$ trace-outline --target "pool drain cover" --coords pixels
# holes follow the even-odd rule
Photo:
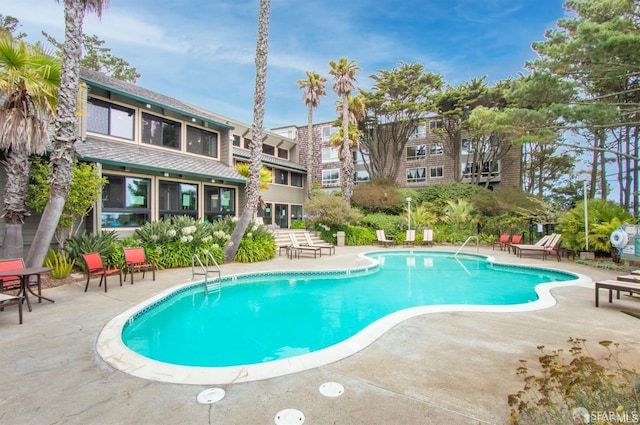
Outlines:
[[[327,397],[337,397],[341,396],[344,392],[344,388],[341,384],[334,382],[327,382],[322,384],[319,388],[321,394]]]
[[[202,404],[211,404],[221,400],[225,395],[225,391],[220,388],[210,388],[199,393],[197,397],[197,401]]]
[[[304,414],[300,411],[296,409],[284,409],[276,414],[275,419],[275,425],[299,425],[304,423],[305,418]]]

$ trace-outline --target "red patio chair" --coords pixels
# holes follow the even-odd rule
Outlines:
[[[118,274],[120,279],[120,286],[122,286],[122,271],[118,268],[108,268],[104,266],[101,255],[97,252],[83,254],[82,256],[87,269],[87,280],[84,291],[87,292],[90,279],[100,276],[99,286],[101,286],[104,279],[104,291],[107,292],[107,276]]]
[[[506,247],[509,242],[511,237],[509,234],[501,234],[499,239],[495,241],[494,241],[492,250],[493,249],[497,248],[498,246],[502,252]]]
[[[141,247],[133,247],[131,248],[124,248],[124,254],[126,265],[124,271],[124,280],[129,272],[131,275],[131,284],[134,284],[134,271],[142,272],[142,277],[144,278],[146,270],[151,270],[153,274],[153,279],[155,282],[155,271],[156,269],[155,264],[146,260],[144,249]]]
[[[0,277],[0,293],[7,290],[20,289],[21,287],[21,276],[8,276],[6,277]],[[0,260],[0,271],[12,270],[25,268],[24,260],[21,258],[12,259]]]

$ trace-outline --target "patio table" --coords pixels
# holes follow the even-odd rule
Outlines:
[[[49,267],[29,267],[17,269],[0,271],[0,277],[16,276],[20,276],[20,294],[23,294],[30,312],[32,310],[29,298],[29,293],[38,298],[40,303],[43,299],[48,301],[54,303],[52,299],[42,296],[41,291],[41,274],[53,269]],[[29,283],[29,278],[32,276],[37,276],[38,293],[33,292]]]

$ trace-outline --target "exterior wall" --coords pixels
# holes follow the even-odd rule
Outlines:
[[[411,188],[420,188],[435,184],[455,183],[454,160],[445,154],[432,154],[431,145],[442,143],[439,135],[430,130],[429,122],[427,119],[425,136],[409,140],[406,146],[417,146],[422,144],[426,145],[426,154],[424,158],[407,160],[407,150],[405,149],[400,160],[399,170],[395,181],[400,187]],[[326,190],[333,190],[340,189],[340,183],[328,185],[322,185],[322,170],[341,168],[340,162],[322,162],[322,148],[328,144],[322,141],[322,128],[333,124],[329,123],[319,123],[313,125],[313,161],[308,172],[312,175],[313,181]],[[492,178],[491,185],[521,185],[521,160],[520,149],[512,148],[506,158],[500,160],[500,174]],[[306,153],[307,125],[298,127],[298,140],[301,153],[300,158],[300,163],[306,165]],[[425,182],[407,182],[407,171],[411,168],[425,168]],[[431,167],[437,167],[442,166],[443,175],[432,177],[430,173]],[[460,164],[466,163],[466,155],[461,155]],[[361,165],[355,169],[364,169]]]

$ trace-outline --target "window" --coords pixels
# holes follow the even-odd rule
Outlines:
[[[123,227],[137,227],[142,225],[146,222],[150,221],[150,208],[149,203],[150,183],[150,179],[121,176],[119,175],[105,175],[109,181],[102,191],[102,210],[101,217],[102,227],[106,228]]]
[[[291,139],[295,139],[297,136],[297,129],[293,128],[289,128],[285,129],[279,129],[273,130],[274,133],[288,138]]]
[[[420,123],[416,125],[414,129],[409,135],[409,139],[414,139],[425,138],[426,136],[426,126],[424,123]]]
[[[285,170],[279,169],[275,169],[274,171],[274,175],[275,179],[274,183],[283,185],[287,185],[288,183],[288,172]]]
[[[252,140],[248,138],[244,138],[244,148],[247,149],[251,149],[251,146]]]
[[[291,222],[296,221],[304,219],[303,218],[302,214],[303,210],[302,206],[300,205],[291,205]]]
[[[426,180],[426,169],[423,167],[419,168],[408,168],[407,171],[407,183],[414,183],[425,182]]]
[[[207,186],[204,187],[204,217],[206,221],[211,222],[221,220],[228,216],[235,216],[235,189],[231,188],[214,186]]]
[[[233,135],[233,143],[232,141],[233,146],[235,146],[240,147],[241,143],[241,137],[238,135]]]
[[[443,177],[443,167],[441,166],[434,166],[430,167],[430,177],[432,178],[436,178]]]
[[[130,140],[134,140],[134,128],[135,112],[133,109],[108,103],[97,99],[89,98],[87,108],[87,131],[121,138]]]
[[[481,172],[483,176],[494,175],[499,174],[499,162],[494,162],[492,167],[490,162],[485,162],[482,167]],[[477,174],[480,168],[478,163],[463,163],[462,168],[463,174],[468,177],[473,174]]]
[[[433,155],[439,155],[443,154],[443,147],[441,143],[434,143],[430,144],[430,154]]]
[[[172,121],[145,113],[142,113],[142,142],[148,144],[176,149],[180,150],[180,137],[181,127],[180,123]]]
[[[339,160],[338,151],[338,150],[332,147],[326,147],[322,148],[322,162],[335,162]]]
[[[337,132],[338,132],[339,128],[337,127],[328,126],[322,128],[322,140],[326,142],[330,140],[332,135]]]
[[[339,183],[340,181],[340,173],[339,169],[331,169],[327,170],[322,170],[322,185],[334,185]]]
[[[475,143],[470,139],[464,138],[462,139],[461,148],[461,154],[465,155],[468,154],[473,153],[475,150]]]
[[[424,160],[426,157],[426,145],[422,144],[423,145],[411,146],[407,146],[407,150],[406,159],[407,161]]]
[[[216,158],[218,157],[218,136],[217,134],[193,127],[187,125],[187,152],[206,156]]]
[[[291,178],[291,186],[300,187],[304,186],[303,185],[303,175],[300,173],[295,172],[291,172],[290,174]]]
[[[277,148],[277,156],[280,158],[287,160],[289,159],[289,152],[287,149]]]
[[[188,215],[194,218],[198,217],[197,203],[198,195],[196,184],[192,184],[160,180],[159,185],[159,192],[158,196],[159,202],[159,214],[161,218],[168,219],[172,216]]]
[[[436,129],[442,129],[444,124],[443,121],[444,120],[431,120],[433,121],[429,121],[429,125],[430,131],[432,131]]]
[[[367,171],[361,170],[363,171],[356,171],[355,182],[358,183],[362,182],[369,181],[369,174]]]
[[[275,156],[275,147],[267,144],[263,144],[263,153],[267,155],[274,156]]]

